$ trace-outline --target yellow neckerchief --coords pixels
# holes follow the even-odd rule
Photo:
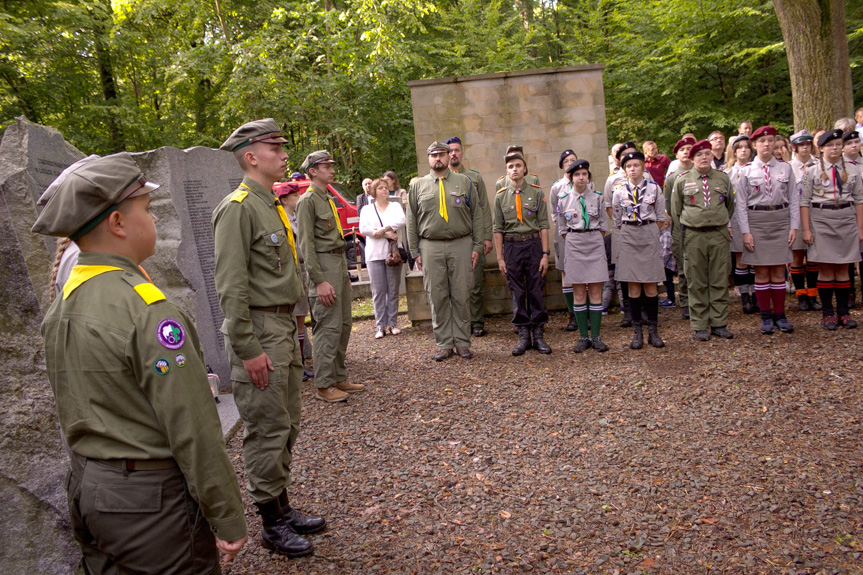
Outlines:
[[[445,190],[443,180],[444,178],[438,177],[439,189],[439,213],[442,218],[448,223],[448,216],[445,198]]]
[[[64,285],[63,290],[63,300],[67,299],[78,287],[90,279],[107,272],[116,271],[123,271],[122,268],[114,266],[92,265],[76,265],[73,268],[68,279]]]
[[[332,199],[326,191],[321,192],[325,195],[330,206],[338,229],[341,236],[343,237],[344,233],[337,210],[335,205]],[[313,186],[315,190],[318,190],[317,186]]]
[[[298,267],[298,258],[293,231],[289,220],[278,198],[273,197],[274,204],[276,207],[281,220],[286,230],[288,242],[290,246],[295,263]],[[252,192],[253,190],[244,183],[240,183],[240,187]]]

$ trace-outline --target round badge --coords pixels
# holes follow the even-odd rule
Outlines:
[[[154,370],[158,375],[163,375],[167,374],[170,370],[170,364],[167,359],[161,358],[156,361],[154,365]]]
[[[461,203],[461,199],[460,198],[456,198],[455,204],[459,204]]]
[[[185,331],[180,322],[172,318],[165,318],[159,324],[157,330],[158,341],[166,348],[174,350],[179,349],[185,342]]]
[[[278,241],[278,235],[275,233],[273,233],[270,238],[273,243],[277,243]]]
[[[530,216],[532,215],[532,211],[531,210],[527,210],[527,215]]]
[[[175,362],[178,368],[182,368],[185,366],[186,360],[185,356],[182,354],[177,354],[175,358]]]

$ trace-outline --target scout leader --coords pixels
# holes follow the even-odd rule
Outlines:
[[[589,162],[585,160],[576,160],[567,167],[566,174],[570,189],[559,193],[557,207],[559,232],[565,243],[565,266],[573,288],[573,308],[580,336],[573,351],[580,353],[591,347],[600,352],[608,351],[608,346],[599,338],[602,314],[601,294],[604,282],[609,279],[604,238],[608,228],[606,215],[602,208],[602,192],[593,188]]]
[[[699,340],[706,341],[713,335],[728,339],[733,337],[727,326],[729,310],[729,291],[728,278],[730,233],[728,226],[730,218],[734,211],[734,192],[727,174],[712,168],[714,157],[710,142],[704,139],[691,147],[689,154],[694,166],[691,170],[681,173],[676,179],[672,196],[671,214],[675,226],[680,228],[689,294],[690,325]]]
[[[680,306],[682,319],[690,320],[688,292],[688,286],[685,269],[685,260],[682,242],[682,231],[679,223],[672,222],[672,255],[677,263],[678,271],[678,305]],[[694,138],[685,136],[675,143],[673,151],[678,161],[678,168],[666,176],[664,190],[664,195],[667,206],[671,206],[675,181],[680,175],[692,169],[692,161],[689,156],[690,151],[696,142]]]
[[[742,263],[755,268],[755,293],[761,313],[761,334],[773,334],[775,325],[782,332],[790,333],[795,329],[785,316],[785,266],[793,261],[792,249],[800,224],[800,198],[792,167],[787,163],[776,159],[773,155],[774,138],[778,132],[771,126],[762,126],[754,131],[750,137],[757,156],[741,169],[736,188],[738,209],[736,215],[743,238]]]
[[[320,150],[307,155],[300,170],[308,174],[311,184],[301,197],[297,205],[299,247],[303,255],[310,282],[309,293],[312,314],[315,319],[315,358],[314,362],[316,397],[329,403],[345,401],[349,394],[365,391],[365,385],[347,382],[346,355],[352,326],[350,278],[348,274],[343,233],[338,213],[327,188],[334,180],[334,161],[327,150]]]
[[[418,255],[416,262],[423,275],[423,283],[430,300],[434,338],[438,348],[434,361],[443,361],[453,356],[453,347],[462,359],[472,359],[471,346],[469,296],[473,281],[473,270],[483,249],[481,211],[470,179],[449,169],[449,146],[435,140],[427,149],[430,173],[411,182],[408,194],[406,225],[410,253]]]
[[[513,323],[518,330],[519,339],[511,354],[516,356],[524,354],[531,346],[531,334],[533,337],[533,347],[543,354],[549,354],[552,350],[544,340],[544,327],[549,318],[543,295],[549,256],[549,223],[547,201],[540,186],[526,183],[527,164],[521,152],[510,152],[504,158],[509,184],[497,190],[494,203],[494,236],[499,268],[506,279],[513,298]]]
[[[72,239],[82,251],[62,292],[49,309],[42,324],[48,376],[55,396],[61,430],[71,452],[71,469],[66,486],[74,536],[82,548],[85,573],[220,573],[217,549],[232,557],[246,544],[247,530],[236,476],[227,455],[218,415],[210,392],[198,335],[190,318],[146,278],[139,265],[156,251],[156,219],[150,209],[150,193],[160,186],[146,180],[129,154],[125,152],[78,163],[62,173],[51,189],[54,193],[32,227],[34,232]]]
[[[849,264],[860,261],[859,240],[863,240],[863,181],[858,167],[845,161],[842,155],[842,131],[837,129],[824,132],[817,141],[822,156],[816,165],[807,170],[801,185],[801,224],[805,242],[809,245],[807,259],[819,265],[818,289],[822,305],[823,327],[828,330],[836,330],[839,325],[849,329],[858,325],[847,312],[850,289]],[[834,312],[833,299],[834,292],[836,296],[836,306]]]
[[[262,545],[291,558],[313,553],[312,545],[301,535],[319,532],[325,528],[324,518],[304,515],[290,506],[286,490],[292,483],[290,469],[293,447],[299,432],[301,409],[302,362],[294,313],[295,305],[304,294],[292,228],[284,210],[273,192],[273,184],[283,177],[287,159],[279,126],[272,118],[247,123],[235,130],[219,149],[232,152],[245,175],[241,185],[217,205],[212,216],[215,245],[215,283],[225,320],[222,326],[227,356],[231,366],[234,398],[244,425],[243,453],[247,477],[247,489],[262,518]]]

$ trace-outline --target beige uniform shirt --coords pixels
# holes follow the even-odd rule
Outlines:
[[[737,217],[741,233],[745,234],[750,232],[749,221],[749,206],[773,206],[783,204],[789,204],[791,229],[800,229],[800,196],[792,167],[787,163],[771,158],[766,164],[756,157],[753,161],[741,167],[736,185]]]
[[[406,217],[406,226],[410,253],[420,255],[420,239],[439,240],[446,240],[472,236],[474,252],[483,253],[483,223],[476,191],[471,180],[467,176],[449,170],[440,178],[432,172],[416,180],[410,187],[408,194],[408,205]],[[444,189],[443,197],[446,206],[447,220],[440,213],[440,185],[442,181]]]

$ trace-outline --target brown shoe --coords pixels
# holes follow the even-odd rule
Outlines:
[[[450,349],[440,349],[434,357],[434,360],[439,362],[447,359],[453,356],[453,351]]]
[[[474,357],[474,355],[471,351],[470,348],[462,347],[464,348],[456,348],[456,353],[457,351],[458,355],[464,359],[470,359]]]
[[[348,394],[343,391],[341,391],[335,386],[331,386],[326,388],[317,388],[316,391],[315,397],[329,403],[343,402],[348,399]]]
[[[337,388],[342,391],[348,393],[356,393],[365,391],[366,387],[364,384],[355,384],[345,381],[343,382],[338,382],[336,385]]]

